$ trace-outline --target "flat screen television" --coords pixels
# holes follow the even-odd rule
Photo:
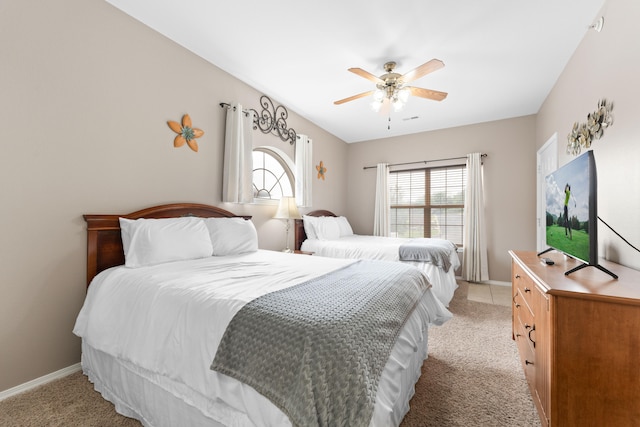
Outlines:
[[[584,263],[564,273],[567,275],[575,271],[588,266],[593,266],[617,278],[617,276],[598,264],[597,213],[597,177],[595,161],[593,151],[589,150],[545,177],[546,222],[546,245],[550,248],[538,254],[540,255],[552,249],[558,250]]]

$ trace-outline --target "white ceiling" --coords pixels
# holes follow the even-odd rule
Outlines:
[[[455,1],[431,0],[327,0],[323,1],[285,0],[266,1],[262,0],[106,0],[111,4],[292,110],[346,142],[356,142],[521,116],[536,113],[579,43],[596,19],[605,0],[459,0]],[[392,112],[388,130],[389,113],[376,113],[370,109],[370,97],[334,106],[333,101],[373,89],[372,82],[347,71],[350,67],[359,67],[377,76],[384,74],[383,63],[397,61],[396,72],[403,74],[433,58],[443,60],[445,67],[414,81],[410,85],[448,92],[448,98],[439,102],[412,96],[402,112]]]

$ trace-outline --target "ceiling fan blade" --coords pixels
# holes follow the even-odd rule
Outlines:
[[[447,97],[448,93],[421,88],[415,87],[407,87],[410,91],[411,95],[429,99],[437,101],[442,101]]]
[[[368,91],[363,93],[362,93],[346,98],[339,100],[334,102],[335,105],[339,105],[350,101],[371,95],[375,92],[373,91]]]
[[[433,59],[405,74],[401,78],[404,83],[407,83],[415,80],[439,69],[444,67],[444,63],[437,59]]]
[[[347,70],[367,79],[377,84],[381,84],[385,82],[378,77],[360,68],[350,68]]]

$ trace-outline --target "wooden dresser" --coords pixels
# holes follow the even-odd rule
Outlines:
[[[619,276],[618,280],[593,267],[587,267],[565,276],[564,272],[578,266],[578,262],[555,251],[543,255],[555,261],[555,265],[547,265],[533,252],[509,251],[512,258],[513,326],[513,337],[516,341],[525,375],[543,426],[640,426],[640,272],[606,261],[601,261],[602,266]]]

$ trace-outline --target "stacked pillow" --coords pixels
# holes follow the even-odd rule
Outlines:
[[[302,216],[303,220],[303,225],[305,232],[306,235],[308,239],[318,239],[318,237],[315,232],[315,226],[314,228],[315,222],[321,217],[316,217],[305,215]]]
[[[203,220],[208,229],[213,248],[212,256],[219,256],[239,254],[258,251],[258,238],[256,229],[252,221],[241,218],[205,218]]]
[[[167,262],[201,258],[213,256],[231,255],[258,251],[257,233],[252,221],[241,218],[214,218],[182,217],[180,218],[143,219],[132,220],[124,218],[119,218],[125,261],[125,266],[134,268]]]
[[[303,224],[307,238],[311,239],[326,240],[334,240],[346,236],[350,236],[354,234],[352,229],[346,217],[342,216],[336,217],[328,216],[318,217],[303,215]]]
[[[351,236],[354,234],[351,226],[346,217],[342,216],[338,216],[337,219],[338,224],[340,231],[340,235],[341,237],[346,236]]]

